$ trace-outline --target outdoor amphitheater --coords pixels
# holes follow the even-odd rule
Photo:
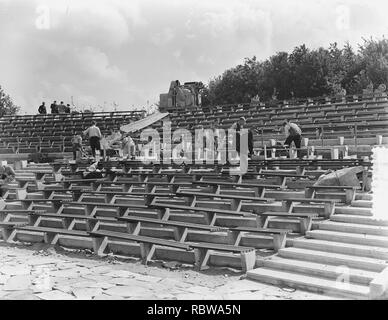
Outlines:
[[[12,167],[16,173],[15,180],[9,183],[0,201],[1,260],[0,265],[0,299],[254,299],[386,299],[388,295],[388,220],[384,203],[384,176],[388,138],[388,101],[386,93],[372,94],[362,94],[282,101],[275,103],[257,102],[211,106],[169,107],[148,116],[142,111],[129,111],[33,115],[4,115],[0,120],[0,157],[2,164]],[[253,133],[253,153],[248,156],[213,157],[214,150],[201,147],[183,155],[173,151],[182,140],[170,138],[176,130],[183,128],[193,135],[196,129],[205,130],[215,123],[218,129],[227,130],[243,116],[248,128],[259,127]],[[121,128],[130,133],[136,147],[131,158],[119,153],[73,158],[72,137],[91,126],[94,120],[104,136],[113,128]],[[302,144],[298,150],[284,148],[280,127],[286,119],[292,119],[302,130]],[[164,138],[159,146],[143,136],[147,130]],[[84,178],[92,165],[102,174],[100,178]],[[30,156],[37,153],[44,156],[42,162]],[[88,148],[88,141],[83,141],[84,148]]]

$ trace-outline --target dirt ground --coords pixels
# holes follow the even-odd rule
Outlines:
[[[97,299],[103,300],[112,299],[122,299],[217,300],[242,299],[253,300],[280,299],[302,300],[315,299],[334,299],[328,297],[289,288],[281,288],[245,279],[242,272],[229,268],[211,268],[202,272],[195,271],[192,265],[187,265],[174,262],[168,262],[156,261],[147,266],[142,265],[139,260],[135,258],[108,256],[101,258],[86,250],[69,250],[58,247],[53,248],[43,244],[7,244],[0,241],[0,299],[49,300],[80,299],[84,300]]]

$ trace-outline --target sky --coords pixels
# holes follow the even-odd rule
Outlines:
[[[388,1],[384,0],[279,0],[265,1],[238,0],[144,0],[140,1],[94,0],[0,0],[0,84],[17,105],[21,106],[21,113],[35,113],[42,100],[49,106],[53,100],[73,103],[81,110],[90,106],[96,111],[140,109],[159,101],[159,94],[167,92],[171,81],[179,78],[180,82],[198,81],[207,82],[227,69],[242,63],[245,57],[256,56],[260,61],[279,51],[291,51],[294,47],[303,44],[313,49],[336,42],[342,46],[347,40],[356,48],[363,38],[373,37],[377,39],[388,36]]]

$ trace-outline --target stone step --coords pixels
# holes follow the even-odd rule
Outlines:
[[[364,200],[373,201],[373,194],[360,193],[356,193],[355,198],[355,200]]]
[[[351,233],[341,232],[322,230],[316,230],[306,231],[306,237],[315,239],[333,241],[347,243],[363,245],[375,246],[380,247],[388,247],[388,239],[387,237],[372,235],[362,235]]]
[[[287,219],[275,218],[271,218],[268,223],[268,227],[271,228],[288,229],[298,233],[300,232],[300,221],[299,221],[295,219]]]
[[[383,226],[365,225],[349,223],[338,222],[334,221],[326,221],[319,223],[315,223],[314,225],[317,229],[324,230],[336,231],[350,233],[364,234],[385,236],[388,237],[388,227]]]
[[[28,193],[26,198],[29,199],[33,199],[31,200],[38,199],[44,199],[44,196],[40,193]]]
[[[388,226],[388,220],[385,220],[372,217],[364,216],[352,215],[340,214],[336,214],[331,216],[330,221],[342,222],[349,223],[358,224],[369,225],[384,226]]]
[[[35,176],[33,172],[27,171],[23,169],[19,170],[14,170],[16,175],[18,174],[23,175]]]
[[[351,202],[351,206],[354,207],[371,208],[372,208],[373,203],[372,201],[364,200],[355,200]]]
[[[262,266],[266,268],[274,269],[299,273],[310,276],[315,276],[335,280],[342,278],[352,283],[367,285],[378,275],[378,273],[369,271],[330,265],[313,262],[309,262],[301,260],[281,258],[277,256],[274,256],[267,259],[262,259]]]
[[[286,271],[276,270],[262,267],[248,271],[247,276],[248,279],[256,280],[262,282],[279,286],[287,286],[298,289],[315,292],[320,294],[324,294],[343,297],[345,298],[360,299],[366,299],[369,295],[369,287],[367,286],[351,284],[343,285],[333,280]]]
[[[340,202],[345,202],[346,198],[345,193],[331,192],[319,192],[315,194],[315,198],[320,199],[338,199],[342,201]]]
[[[384,260],[375,259],[364,257],[355,256],[314,250],[292,247],[281,249],[279,251],[279,256],[285,258],[305,260],[307,261],[319,263],[328,264],[339,266],[345,266],[349,268],[363,269],[375,272],[381,272],[384,268],[388,267],[388,263]]]
[[[371,210],[370,209],[353,207],[341,207],[337,206],[336,208],[335,206],[335,214],[347,214],[352,215],[369,216],[373,216],[373,214]]]
[[[378,259],[383,259],[388,260],[388,248],[352,244],[332,241],[313,239],[292,239],[292,246],[299,248],[303,248],[313,250],[325,251],[335,253],[346,254],[366,257]]]

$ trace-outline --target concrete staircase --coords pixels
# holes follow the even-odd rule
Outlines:
[[[300,237],[292,240],[292,246],[279,250],[278,254],[270,257],[258,260],[259,267],[246,273],[249,279],[280,286],[287,286],[303,290],[311,291],[332,296],[354,299],[360,299],[377,298],[388,284],[388,221],[374,218],[368,203],[372,202],[369,194],[366,198],[358,195],[350,207],[337,207],[333,216],[328,220],[314,223],[312,230],[307,232],[305,237]]]

